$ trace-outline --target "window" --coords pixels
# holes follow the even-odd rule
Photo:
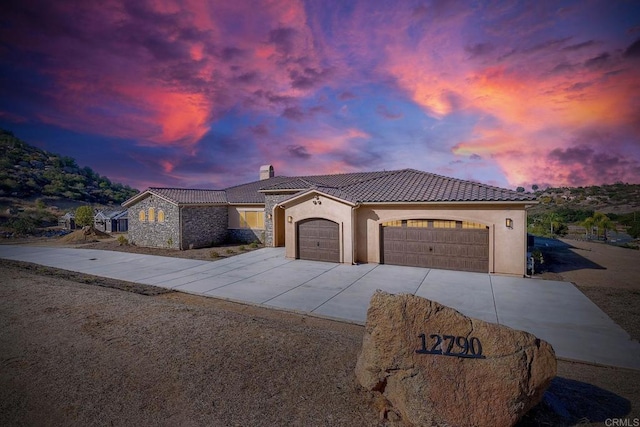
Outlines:
[[[150,222],[154,222],[155,220],[155,212],[154,208],[150,207],[149,209],[148,207],[148,221]]]
[[[428,227],[428,220],[408,220],[407,223],[407,227],[411,227],[426,228]]]
[[[433,228],[456,228],[456,221],[446,220],[433,220]]]
[[[382,223],[382,226],[385,227],[389,226],[394,227],[401,227],[403,226],[402,222],[404,222],[401,220],[397,220],[393,221],[389,221]]]
[[[483,224],[476,223],[472,222],[464,221],[462,223],[462,228],[467,229],[483,229],[488,228]]]
[[[146,220],[146,215],[144,210],[140,210],[139,213],[139,221],[141,222],[145,222]]]
[[[158,213],[158,221],[159,223],[163,223],[165,220],[165,215],[163,210],[159,210]]]
[[[264,222],[264,211],[240,211],[240,228],[261,229],[265,229]]]

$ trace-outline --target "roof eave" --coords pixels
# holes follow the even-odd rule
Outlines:
[[[150,196],[150,192],[147,188],[147,190],[143,191],[128,199],[121,203],[121,206],[127,208],[137,203],[141,200],[149,196]]]
[[[494,201],[480,201],[469,200],[467,201],[394,201],[363,202],[359,203],[364,206],[371,205],[435,205],[449,205],[453,204],[460,205],[466,204],[483,205],[494,205],[498,204],[503,205],[527,205],[538,202],[535,202],[523,200],[519,201],[507,200],[502,201],[498,200]]]
[[[224,202],[206,203],[183,203],[179,202],[177,203],[173,203],[180,207],[188,207],[207,206],[228,206],[229,204],[228,202]]]
[[[297,189],[264,189],[258,190],[258,192],[266,194],[267,193],[279,193],[277,194],[288,193],[293,194],[298,193],[298,192],[307,190],[309,188],[301,188]]]
[[[307,196],[314,193],[342,203],[353,207],[359,205],[359,203],[348,200],[329,194],[317,189],[308,189],[308,190],[288,199],[284,200],[275,206],[284,206],[290,204],[291,202]]]

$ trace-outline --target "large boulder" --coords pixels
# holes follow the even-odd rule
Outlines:
[[[379,392],[387,399],[393,411],[410,424],[424,426],[440,425],[459,426],[511,426],[542,399],[544,392],[556,374],[556,359],[552,346],[529,333],[467,317],[453,309],[423,298],[411,295],[393,295],[379,291],[373,295],[368,311],[362,349],[356,365],[356,375],[361,385],[366,389]]]

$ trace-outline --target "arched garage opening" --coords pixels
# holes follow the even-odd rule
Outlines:
[[[413,220],[391,221],[381,224],[381,263],[399,265],[463,271],[481,272],[485,273],[489,272],[489,228],[482,224],[472,222],[441,219],[415,219]]]
[[[297,225],[297,258],[301,259],[331,262],[340,262],[340,235],[338,223],[326,219],[318,218],[313,218],[300,221]]]

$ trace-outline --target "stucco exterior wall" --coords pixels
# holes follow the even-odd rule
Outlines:
[[[526,271],[526,210],[522,207],[474,204],[476,205],[435,205],[431,207],[417,206],[362,206],[356,210],[357,262],[380,262],[380,225],[384,222],[395,220],[416,219],[443,219],[481,223],[489,227],[489,273],[523,276]],[[513,222],[513,228],[506,228],[506,218],[511,218]]]
[[[318,200],[311,196],[296,200],[292,205],[286,204],[285,215],[285,253],[287,258],[296,258],[297,240],[297,223],[305,219],[318,218],[327,219],[338,223],[341,238],[340,247],[340,256],[341,262],[350,264],[354,262],[354,230],[352,218],[352,206],[324,196],[319,196]],[[291,222],[288,221],[288,217],[291,217]]]
[[[187,249],[205,247],[221,244],[227,240],[228,236],[228,210],[227,206],[184,206],[181,211],[182,221],[182,244],[181,249]]]
[[[407,205],[378,205],[353,207],[346,203],[321,195],[317,201],[314,194],[285,203],[285,235],[286,257],[291,258],[297,257],[297,223],[303,220],[313,218],[324,218],[338,223],[340,228],[341,244],[341,262],[346,263],[360,262],[365,263],[379,263],[381,258],[380,235],[380,227],[383,222],[398,220],[421,219],[439,219],[474,222],[486,225],[489,229],[489,273],[523,276],[526,272],[526,212],[524,205],[492,204]],[[506,218],[512,218],[513,228],[506,227]]]
[[[128,208],[128,239],[130,243],[140,246],[179,249],[179,210],[177,206],[165,200],[154,195],[151,195],[132,206]],[[141,222],[139,218],[139,211],[144,210],[146,216],[150,207],[154,208],[155,212],[155,220],[152,222],[147,221]],[[160,210],[164,211],[165,221],[161,223],[157,221],[157,215]]]

